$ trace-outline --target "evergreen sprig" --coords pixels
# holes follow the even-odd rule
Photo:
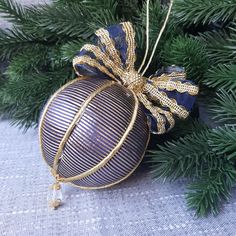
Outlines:
[[[25,49],[30,49],[33,51],[35,47],[38,47],[40,43],[45,43],[38,40],[38,38],[33,35],[27,33],[23,31],[13,27],[12,29],[4,30],[0,29],[0,59],[3,60],[7,60],[18,53],[24,52]]]
[[[210,60],[213,65],[216,65],[220,63],[226,63],[228,64],[236,62],[236,49],[235,45],[236,41],[236,30],[231,28],[230,32],[222,31],[208,31],[203,34],[200,34],[200,39],[206,46],[207,53]],[[235,26],[234,23],[233,26]]]
[[[214,102],[210,104],[209,109],[213,115],[213,119],[217,122],[219,123],[234,124],[236,121],[236,96],[235,92],[231,91],[232,92],[227,92],[223,90],[222,90],[217,93],[217,97],[212,101]]]
[[[227,65],[225,64],[219,64],[216,66],[214,66],[209,69],[207,76],[204,80],[203,83],[209,87],[212,88],[218,89],[222,89],[226,91],[235,91],[236,87],[236,65],[234,64]]]
[[[189,185],[187,196],[188,206],[195,209],[198,216],[204,216],[211,212],[216,215],[219,212],[220,206],[223,200],[228,200],[232,188],[236,183],[236,172],[233,161],[231,159],[235,158],[236,148],[235,142],[236,140],[236,135],[235,128],[225,127],[221,127],[213,130],[205,128],[200,131],[199,130],[178,139],[178,140],[165,143],[163,146],[158,146],[159,150],[151,151],[149,155],[152,159],[153,168],[152,173],[155,178],[163,177],[173,181],[181,177],[190,177],[194,179],[194,182]]]
[[[231,195],[230,193],[236,182],[236,172],[232,162],[225,161],[221,159],[219,160],[217,159],[214,166],[208,172],[203,174],[201,178],[197,179],[192,183],[188,187],[187,199],[187,203],[189,207],[195,209],[197,217],[209,215],[209,211],[210,212],[217,216],[223,203],[226,199],[228,201]]]
[[[86,37],[91,35],[92,33],[88,28],[86,19],[88,19],[91,15],[90,11],[81,4],[75,3],[71,5],[42,5],[39,10],[38,21],[36,25],[39,29],[41,28],[50,32],[56,35],[61,38],[59,39],[67,40],[70,38]],[[62,38],[67,37],[67,39]]]
[[[220,22],[234,21],[236,18],[236,1],[234,0],[216,0],[212,1],[206,0],[177,0],[175,6],[175,14],[179,21],[184,24],[187,25],[196,24],[194,25],[204,24],[202,25]]]
[[[60,71],[48,73],[36,72],[30,75],[26,76],[26,75],[20,79],[11,79],[3,85],[0,91],[1,102],[0,103],[0,110],[8,111],[11,117],[12,123],[17,125],[22,128],[27,129],[32,126],[36,127],[39,121],[39,117],[42,110],[47,101],[52,94],[70,79],[74,78],[74,74],[67,68],[61,68]],[[47,96],[44,95],[47,94]]]
[[[196,39],[191,37],[184,36],[180,36],[175,38],[171,41],[165,44],[161,55],[163,62],[166,66],[171,64],[180,65],[184,66],[186,70],[188,78],[194,80],[198,82],[202,80],[205,76],[205,74],[210,66],[208,58],[206,51],[205,45]]]
[[[236,126],[235,125],[231,126],[220,127],[217,129],[213,130],[213,131],[209,137],[209,141],[208,142],[214,153],[219,156],[221,155],[226,157],[229,161],[231,159],[236,160]]]
[[[207,142],[207,138],[210,132],[210,129],[204,129],[201,131],[192,133],[173,141],[168,141],[163,145],[159,145],[157,150],[149,151],[149,155],[152,159],[152,173],[155,178],[165,177],[171,180],[175,180],[180,177],[191,177],[200,176],[207,165],[211,166],[214,160],[211,155]]]
[[[0,13],[4,13],[1,16],[9,21],[17,24],[21,22],[25,21],[26,17],[27,18],[25,9],[20,4],[15,1],[9,0],[1,0],[0,3]]]

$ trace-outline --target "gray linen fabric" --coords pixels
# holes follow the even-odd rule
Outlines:
[[[203,219],[194,219],[194,212],[187,210],[184,195],[186,181],[182,180],[174,183],[164,183],[160,181],[155,182],[149,177],[148,172],[144,167],[140,168],[129,179],[118,185],[108,189],[100,190],[81,190],[69,185],[63,185],[65,200],[65,204],[55,212],[47,207],[47,197],[48,187],[53,181],[49,171],[40,154],[37,130],[30,129],[25,135],[15,127],[11,127],[8,121],[0,121],[0,211],[0,236],[49,236],[54,235],[77,236],[108,236],[113,235],[121,236],[136,235],[178,236],[187,235],[236,235],[236,191],[234,191],[231,201],[225,204],[221,214],[217,217],[210,217]]]

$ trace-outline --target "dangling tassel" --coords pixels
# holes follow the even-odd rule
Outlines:
[[[62,201],[63,199],[61,185],[59,181],[57,181],[51,186],[50,187],[50,191],[48,196],[49,206],[50,207],[55,210],[61,205],[62,205]]]

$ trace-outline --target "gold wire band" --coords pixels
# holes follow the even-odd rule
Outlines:
[[[135,105],[132,117],[129,125],[124,133],[122,137],[114,149],[101,161],[96,165],[90,169],[84,172],[83,173],[73,177],[64,178],[60,178],[59,181],[64,182],[70,182],[82,179],[94,173],[104,166],[110,161],[112,157],[114,157],[121,147],[128,136],[130,132],[133,128],[138,113],[139,103],[138,99],[135,94],[136,93],[132,92],[135,99]]]
[[[148,99],[146,95],[142,93],[140,93],[136,96],[138,96],[139,100],[145,107],[147,109],[150,111],[157,121],[157,128],[158,132],[156,133],[161,134],[165,133],[166,129],[165,128],[165,120],[161,114],[159,112],[157,108],[153,105],[152,104]]]
[[[127,62],[126,66],[127,66],[126,70],[131,71],[129,70],[134,70],[134,64],[136,60],[136,56],[135,49],[136,45],[135,44],[135,33],[131,23],[129,22],[125,22],[123,23],[122,24],[122,28],[126,35],[127,49],[127,58],[126,62]]]
[[[84,76],[85,77],[80,77],[70,81],[64,85],[53,94],[48,101],[45,107],[41,116],[40,122],[39,125],[39,142],[40,148],[42,155],[43,158],[46,164],[51,168],[48,163],[45,156],[43,149],[42,140],[43,135],[42,133],[43,129],[43,125],[44,119],[48,110],[48,109],[52,102],[57,96],[57,95],[67,87],[72,84],[78,81],[83,80],[88,78]]]
[[[107,188],[111,187],[123,181],[129,177],[129,176],[133,174],[134,170],[135,171],[142,161],[145,155],[146,151],[147,148],[149,143],[150,137],[150,132],[148,132],[148,138],[145,146],[144,151],[139,161],[131,171],[125,176],[119,180],[110,184],[105,185],[97,187],[90,187],[80,186],[75,184],[71,182],[69,184],[73,185],[75,187],[86,190],[95,190]]]
[[[170,78],[166,79],[166,81],[162,80],[161,81],[161,77],[153,78],[152,77],[153,84],[154,86],[159,88],[162,89],[166,89],[167,91],[171,91],[175,90],[181,93],[183,93],[187,92],[191,95],[193,96],[198,94],[199,90],[199,88],[198,87],[187,82],[185,83],[180,82],[182,81],[171,81]],[[158,79],[160,78],[160,80]]]
[[[91,94],[83,103],[79,111],[75,116],[73,120],[69,126],[65,134],[60,143],[59,148],[54,158],[54,161],[52,170],[55,175],[57,174],[58,164],[60,158],[63,152],[64,147],[74,128],[79,120],[80,120],[82,116],[85,111],[86,107],[88,106],[92,99],[93,99],[102,91],[114,84],[115,84],[115,81],[109,81],[100,87]],[[57,180],[65,182],[65,181],[62,180],[66,178],[60,178]]]
[[[166,117],[167,120],[170,125],[170,127],[166,130],[168,131],[174,127],[175,123],[175,119],[173,118],[173,114],[171,112],[167,111],[164,110],[156,106],[155,105],[155,110],[156,108],[158,112]]]

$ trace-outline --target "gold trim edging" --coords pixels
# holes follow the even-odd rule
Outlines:
[[[59,148],[54,158],[53,169],[53,170],[57,175],[58,163],[60,158],[62,154],[64,146],[65,146],[66,142],[69,138],[71,134],[71,133],[79,120],[80,120],[87,106],[88,106],[92,99],[93,99],[101,92],[115,83],[115,81],[109,81],[100,87],[96,90],[85,100],[81,106],[80,110],[78,112],[75,116],[73,120],[69,126],[66,132],[59,145]],[[65,178],[60,178],[62,182],[69,181],[69,182],[77,176],[73,177]]]
[[[46,164],[51,168],[51,167],[48,163],[45,156],[42,145],[42,131],[43,123],[44,119],[49,107],[54,99],[55,99],[57,95],[67,87],[72,84],[76,82],[88,78],[86,77],[81,77],[70,81],[64,85],[53,94],[47,103],[44,109],[40,120],[39,127],[39,143],[42,156]]]
[[[60,181],[65,182],[70,182],[82,179],[90,175],[91,175],[106,165],[116,154],[120,149],[130,132],[133,128],[134,124],[136,120],[137,115],[139,106],[139,102],[138,99],[134,93],[135,92],[132,92],[135,99],[135,105],[132,117],[129,125],[122,137],[118,143],[112,151],[101,161],[96,165],[95,166],[79,175],[72,177],[71,177],[60,179]]]
[[[126,179],[134,173],[134,172],[138,167],[142,161],[145,155],[146,151],[147,148],[149,143],[150,137],[150,132],[148,132],[148,137],[144,151],[139,161],[133,169],[125,176],[119,180],[113,183],[106,185],[98,187],[88,187],[80,186],[70,182],[69,184],[75,187],[86,190],[97,190],[102,189],[109,188],[117,184],[118,184]]]

